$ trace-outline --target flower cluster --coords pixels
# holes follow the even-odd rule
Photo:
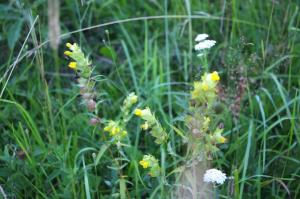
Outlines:
[[[219,170],[215,169],[210,169],[206,171],[203,178],[203,181],[208,183],[212,183],[223,184],[225,181],[227,177],[226,178],[226,174]]]
[[[71,51],[65,51],[64,54],[74,60],[75,61],[73,61],[69,63],[69,67],[74,70],[75,70],[79,77],[77,80],[79,88],[80,88],[80,93],[83,99],[84,103],[90,112],[94,112],[96,109],[96,101],[94,100],[95,96],[94,90],[95,82],[91,79],[91,75],[93,70],[91,61],[86,57],[85,56],[80,47],[76,43],[72,44],[71,43],[67,43],[66,45],[69,49]],[[98,118],[92,118],[94,123],[94,121],[98,121]]]
[[[129,117],[128,116],[131,108],[138,100],[138,96],[136,96],[134,92],[128,95],[123,102],[123,106],[121,108],[122,113],[121,118],[124,118],[117,121],[110,120],[107,125],[107,126],[104,127],[104,131],[109,132],[109,134],[113,139],[115,141],[120,142],[127,134],[127,130],[126,132],[125,127],[129,119]]]
[[[217,90],[217,85],[220,79],[218,72],[215,71],[211,73],[206,73],[201,77],[201,81],[198,81],[194,82],[194,88],[192,92],[191,93],[191,99],[200,104],[209,103],[209,104],[215,99]]]
[[[195,50],[199,52],[200,53],[196,56],[203,56],[206,52],[206,50],[211,48],[212,47],[216,44],[216,41],[212,40],[206,40],[206,38],[210,35],[204,34],[198,34],[196,38],[195,39],[196,42],[198,42],[195,46]]]
[[[209,116],[212,112],[212,108],[216,99],[217,85],[220,80],[219,73],[215,71],[211,73],[206,73],[202,76],[201,81],[194,82],[194,88],[191,92],[191,102],[190,108],[191,114],[187,116],[185,120],[191,132],[191,142],[200,149],[195,151],[205,151],[207,155],[218,150],[217,144],[221,144],[226,142],[226,138],[222,136],[223,128],[219,127],[212,129],[211,119]]]
[[[142,160],[138,163],[145,169],[151,168],[149,170],[149,174],[151,177],[155,177],[159,175],[160,173],[160,167],[158,163],[158,161],[154,156],[150,155],[144,155]]]
[[[121,109],[125,116],[127,116],[129,114],[130,110],[130,109],[133,105],[137,103],[138,99],[138,96],[133,92],[129,94],[126,98],[123,103],[123,105]]]
[[[127,135],[127,131],[121,127],[121,125],[117,122],[110,120],[107,125],[107,126],[104,127],[104,131],[109,132],[109,135],[116,141],[120,141]]]
[[[155,143],[160,144],[164,143],[168,138],[168,136],[167,134],[159,122],[152,113],[149,107],[148,107],[144,109],[136,109],[134,112],[135,115],[142,118],[144,120],[145,120],[144,124],[140,125],[143,130],[151,129],[150,132],[150,134],[155,138]]]
[[[70,62],[68,66],[73,69],[77,71],[82,76],[86,78],[89,78],[92,72],[91,65],[91,63],[88,58],[86,58],[80,47],[76,43],[72,44],[71,43],[67,43],[66,46],[68,47],[70,51],[65,51],[64,54],[69,57],[73,59],[75,61]]]

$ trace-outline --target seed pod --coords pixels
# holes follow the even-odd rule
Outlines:
[[[93,98],[93,94],[89,93],[83,93],[82,95],[83,99],[87,99],[85,100],[92,99]]]
[[[90,99],[89,101],[88,99],[87,106],[88,110],[91,112],[95,111],[96,107],[96,102],[94,100]]]
[[[199,134],[200,134],[200,131],[197,129],[193,129],[192,132],[194,135]]]
[[[199,138],[202,138],[203,136],[203,134],[198,130],[200,129],[194,129],[193,128],[192,133],[193,138],[197,138],[195,139]]]
[[[94,125],[98,125],[96,124],[101,120],[98,118],[91,118],[89,122],[90,122],[90,124],[94,126]]]

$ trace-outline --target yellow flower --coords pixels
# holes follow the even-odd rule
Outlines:
[[[75,51],[76,49],[79,50],[81,49],[78,49],[78,47],[76,43],[72,44],[70,43],[66,43],[66,45],[71,51]]]
[[[220,135],[217,139],[217,142],[220,143],[225,143],[227,140],[225,137],[221,136]]]
[[[149,125],[146,121],[145,123],[141,125],[141,127],[143,130],[147,130],[149,127]]]
[[[209,86],[205,83],[204,82],[201,86],[202,90],[207,91],[209,88]]]
[[[131,104],[135,104],[138,100],[138,97],[135,95],[131,97],[130,100]]]
[[[111,129],[111,127],[110,126],[106,126],[105,128],[104,126],[104,131],[105,131],[109,132]]]
[[[70,62],[68,66],[72,69],[76,69],[77,65],[77,63],[75,62]]]
[[[67,56],[71,56],[72,54],[72,52],[68,51],[66,51],[63,53]]]
[[[126,136],[127,135],[127,131],[123,130],[122,132],[122,136]]]
[[[112,136],[115,135],[120,132],[120,128],[118,127],[114,127],[110,130],[112,131],[110,132]]]
[[[219,74],[218,76],[218,72],[214,71],[215,72],[211,73],[211,79],[214,81],[219,81],[220,79]]]
[[[150,165],[149,161],[142,160],[139,162],[140,166],[141,164],[144,169],[145,169],[149,167]]]
[[[143,111],[140,109],[135,109],[134,113],[135,115],[140,117],[141,116],[142,116]]]
[[[71,48],[72,48],[73,45],[70,43],[66,43],[66,47]]]

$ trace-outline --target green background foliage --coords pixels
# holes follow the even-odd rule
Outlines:
[[[183,117],[187,110],[192,81],[199,80],[204,68],[193,49],[194,37],[199,33],[208,33],[217,43],[208,56],[209,71],[217,70],[221,76],[222,92],[217,123],[223,123],[228,143],[222,146],[218,159],[212,164],[234,178],[218,188],[217,195],[222,198],[300,198],[300,130],[299,126],[300,100],[299,90],[300,80],[300,39],[299,10],[300,0],[215,0],[152,0],[147,1],[125,0],[89,0],[60,1],[60,27],[62,36],[58,50],[51,49],[49,43],[42,43],[48,40],[47,0],[11,0],[0,4],[0,70],[1,74],[0,125],[1,132],[0,149],[0,184],[8,198],[167,198],[174,189],[170,186],[176,177],[176,169],[184,163],[185,146],[180,136],[172,129],[172,125],[184,130]],[[97,79],[97,98],[102,100],[98,105],[99,117],[108,119],[119,117],[121,103],[130,92],[138,94],[141,100],[139,106],[151,108],[168,132],[170,140],[165,150],[154,144],[153,138],[139,129],[141,121],[134,117],[129,125],[130,146],[125,148],[128,158],[123,177],[118,177],[111,154],[116,146],[103,143],[104,130],[89,125],[88,114],[80,100],[74,73],[67,67],[68,62],[63,55],[66,41],[78,43],[93,62]],[[138,164],[144,153],[151,153],[158,158],[170,184],[164,182],[158,178],[150,178]],[[135,20],[129,20],[136,17],[142,17]]]

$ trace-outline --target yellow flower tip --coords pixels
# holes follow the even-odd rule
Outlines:
[[[142,160],[138,163],[145,169],[148,168],[150,165],[148,161]]]
[[[138,97],[137,96],[133,96],[131,99],[131,103],[133,104],[137,103],[138,99]]]
[[[66,47],[71,48],[73,45],[72,44],[68,42],[67,44],[66,42]]]
[[[228,140],[224,137],[222,135],[219,139],[220,144],[221,143],[224,143]]]
[[[67,56],[71,56],[72,54],[72,52],[68,51],[66,51],[63,53]]]
[[[104,131],[108,132],[109,130],[110,132],[110,127],[106,126],[105,128],[104,126]]]
[[[122,136],[126,136],[127,135],[127,131],[123,130],[125,131],[122,131]]]
[[[220,78],[217,71],[214,71],[211,75],[211,79],[214,81],[219,81],[220,79]]]
[[[120,128],[118,127],[113,127],[111,130],[111,135],[113,136],[119,133],[120,132]]]
[[[141,125],[141,129],[146,130],[150,127],[149,126],[148,123],[145,123]]]
[[[75,62],[70,62],[68,66],[72,69],[76,69],[77,65],[77,63]]]
[[[207,91],[209,88],[207,84],[203,83],[202,88],[202,90]]]
[[[135,109],[134,114],[137,116],[141,116],[142,114],[142,110],[140,109]]]

